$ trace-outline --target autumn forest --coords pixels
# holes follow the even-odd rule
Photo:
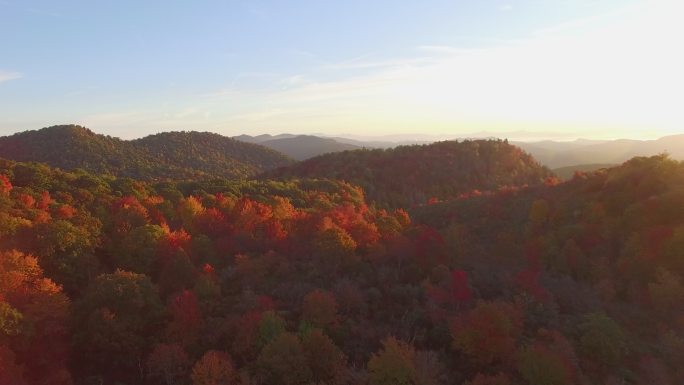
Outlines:
[[[684,375],[684,165],[663,154],[632,159],[619,166],[581,173],[563,182],[527,153],[503,139],[450,141],[385,149],[360,149],[322,155],[298,162],[273,150],[213,134],[189,132],[166,133],[130,141],[99,135],[79,126],[61,126],[0,137],[0,385],[139,384],[168,385],[454,385],[555,385],[682,384]]]

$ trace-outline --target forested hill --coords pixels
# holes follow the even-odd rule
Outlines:
[[[283,166],[292,163],[291,159],[279,152],[258,144],[246,143],[214,133],[204,132],[164,132],[139,139],[132,142],[136,146],[149,152],[166,163],[192,169],[200,170],[208,174],[225,177],[229,177],[231,173],[242,176],[252,176],[259,172]]]
[[[434,199],[449,199],[474,190],[495,190],[504,186],[516,186],[540,184],[553,174],[546,168],[541,166],[530,155],[502,140],[476,140],[472,141],[446,141],[425,145],[400,146],[393,149],[365,149],[326,154],[283,168],[266,173],[264,177],[306,177],[340,179],[362,186],[369,199],[388,207],[407,207]]]
[[[467,195],[452,201],[417,207],[409,214],[402,210],[386,211],[365,203],[362,189],[336,180],[151,182],[96,176],[81,170],[67,172],[42,165],[0,160],[0,384],[38,385],[105,384],[198,384],[485,385],[683,384],[684,372],[684,164],[662,157],[633,159],[622,166],[560,183]]]
[[[245,178],[273,168],[290,164],[291,160],[282,154],[262,146],[240,142],[217,134],[190,132],[179,132],[159,134],[132,141],[127,141],[112,137],[97,134],[86,128],[74,125],[62,125],[49,127],[33,131],[27,131],[0,138],[0,157],[21,161],[34,161],[69,170],[80,168],[93,172],[146,180],[174,179],[205,179],[218,177],[233,178]]]
[[[326,138],[309,135],[295,135],[283,134],[277,136],[265,135],[256,136],[242,135],[234,137],[235,139],[251,143],[257,143],[285,154],[297,160],[303,160],[327,153],[359,149],[363,147],[374,147],[372,146],[362,146],[340,142],[332,138]]]

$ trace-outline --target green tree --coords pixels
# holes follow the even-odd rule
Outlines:
[[[411,385],[415,383],[417,373],[415,365],[415,352],[412,346],[393,337],[388,337],[382,341],[383,348],[378,352],[372,355],[368,363],[368,368],[371,385]]]
[[[263,347],[285,332],[286,325],[285,320],[273,311],[267,311],[262,314],[260,322],[259,321],[257,342],[258,346]]]
[[[0,300],[0,342],[6,337],[18,335],[21,331],[21,327],[23,316],[19,311],[4,301]]]
[[[115,256],[114,256],[117,267],[125,270],[148,275],[152,275],[155,259],[160,245],[160,241],[166,236],[167,231],[159,225],[145,225],[135,228],[126,234],[119,244],[118,248],[114,250]]]
[[[74,316],[75,324],[73,338],[75,353],[83,371],[89,374],[98,374],[126,382],[143,376],[139,369],[144,354],[151,346],[156,334],[162,330],[161,323],[166,313],[155,288],[148,276],[119,270],[111,274],[104,274],[96,278],[89,286],[82,297],[75,303]]]
[[[38,224],[31,231],[33,238],[29,250],[34,250],[40,261],[41,265],[45,270],[46,274],[60,284],[70,293],[78,293],[86,284],[90,278],[98,270],[98,261],[94,254],[94,250],[97,245],[98,229],[89,229],[83,226],[78,226],[66,220],[56,220],[50,222]]]
[[[313,381],[317,383],[329,383],[340,375],[346,363],[346,357],[338,347],[333,342],[333,341],[320,330],[314,329],[303,338],[303,347],[308,363],[309,368],[311,369]]]
[[[651,301],[658,314],[667,317],[679,314],[684,306],[684,287],[679,277],[667,270],[661,268],[658,271],[656,281],[648,284],[648,288]]]
[[[590,363],[598,366],[602,369],[611,369],[616,367],[620,362],[626,352],[627,346],[625,335],[620,325],[611,318],[602,313],[593,313],[585,316],[584,320],[579,326],[580,333],[579,350],[583,357]]]
[[[573,383],[570,370],[560,357],[542,346],[536,345],[526,347],[522,350],[519,356],[518,370],[528,385],[570,385]]]
[[[294,385],[307,384],[313,379],[313,373],[309,367],[307,357],[302,344],[297,336],[291,333],[283,333],[263,348],[257,362],[258,370],[261,375],[267,383],[272,384]]]

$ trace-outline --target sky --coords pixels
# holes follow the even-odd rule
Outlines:
[[[0,135],[58,124],[81,124],[96,132],[124,138],[135,138],[162,131],[181,130],[213,131],[226,135],[277,133],[378,136],[394,134],[454,137],[481,134],[518,139],[631,138],[646,139],[684,132],[684,22],[684,2],[677,0],[437,0],[415,1],[393,0],[274,0],[174,1],[168,0],[62,1],[0,0]]]

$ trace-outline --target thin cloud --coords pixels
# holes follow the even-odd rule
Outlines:
[[[328,70],[368,70],[394,68],[401,67],[428,64],[434,60],[431,56],[417,57],[398,58],[379,60],[372,60],[369,55],[364,55],[364,56],[336,63],[324,65],[321,69]]]
[[[592,135],[612,129],[616,132],[637,132],[640,126],[648,125],[661,130],[683,121],[673,114],[677,109],[665,94],[677,88],[675,65],[680,62],[673,51],[664,49],[678,34],[667,34],[664,24],[655,29],[643,28],[662,18],[658,15],[643,16],[645,12],[632,12],[629,19],[583,21],[575,31],[561,29],[555,34],[499,43],[487,48],[467,49],[457,46],[424,45],[412,56],[383,58],[367,55],[325,67],[320,73],[306,75],[307,81],[287,89],[262,90],[262,95],[251,95],[263,103],[245,103],[240,115],[229,120],[232,126],[286,130],[290,127],[321,129],[372,127],[375,131],[408,132],[432,131],[453,132],[471,132],[479,130],[494,132],[515,131],[524,128],[540,132],[550,127],[573,135]],[[660,58],[662,72],[647,70],[653,63],[646,58]],[[650,95],[663,95],[657,103]],[[641,60],[633,49],[646,54]],[[676,23],[668,23],[673,29],[680,30]],[[648,32],[635,35],[635,30]],[[663,82],[670,77],[671,83]]]
[[[540,133],[551,127],[561,132],[587,136],[639,133],[646,127],[662,132],[684,125],[676,95],[684,86],[684,59],[675,48],[684,30],[672,10],[644,5],[609,17],[567,24],[544,36],[534,35],[526,40],[514,40],[483,48],[467,49],[457,46],[427,45],[415,47],[413,56],[380,58],[375,55],[366,55],[323,67],[314,67],[311,72],[266,80],[257,87],[228,87],[213,94],[211,110],[216,121],[227,126],[255,130],[321,130],[348,130],[352,128],[372,127],[375,132],[452,132],[517,132],[522,129]]]
[[[4,71],[0,70],[0,83],[12,80],[18,79],[22,77],[22,74],[18,72],[12,72]]]
[[[513,5],[509,4],[504,4],[500,6],[499,5],[498,11],[503,12],[509,12],[513,10]]]
[[[308,82],[305,76],[301,74],[296,74],[298,75],[294,75],[283,78],[280,82],[281,82],[283,86],[287,87],[291,87],[298,86],[304,84]]]
[[[450,55],[450,56],[471,54],[480,51],[484,48],[462,48],[454,46],[425,45],[417,46],[417,50],[431,55]],[[424,58],[423,61],[435,61],[439,59],[433,58],[428,59]],[[511,44],[510,40],[500,43]]]

